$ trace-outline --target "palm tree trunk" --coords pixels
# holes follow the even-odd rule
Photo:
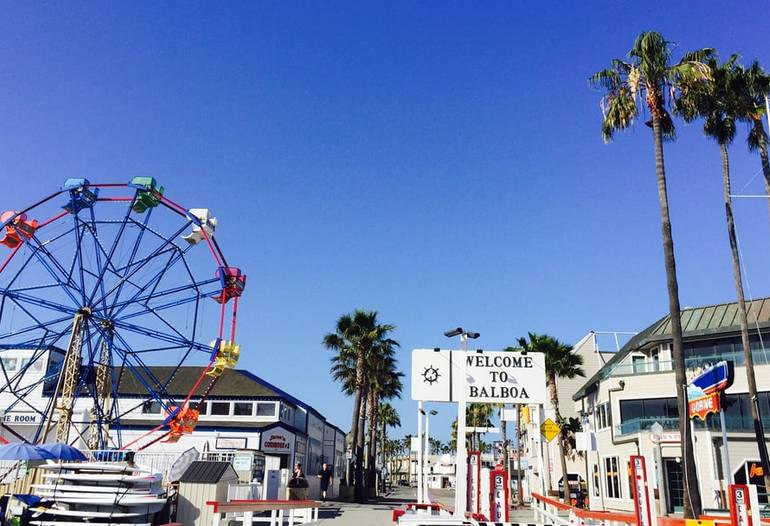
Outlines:
[[[665,169],[662,142],[662,133],[659,107],[653,102],[650,106],[652,118],[655,154],[656,175],[661,216],[662,241],[667,282],[672,341],[672,357],[674,364],[678,411],[680,416],[680,429],[684,479],[684,518],[698,518],[702,512],[702,507],[692,442],[689,438],[689,424],[687,414],[685,359],[683,350],[679,295],[672,233],[668,201]]]
[[[369,443],[367,459],[367,471],[368,487],[372,488],[375,487],[376,481],[375,467],[376,449],[377,413],[377,395],[373,390],[369,394],[368,401],[370,408],[369,418],[368,441]]]
[[[741,340],[743,349],[748,386],[751,402],[751,411],[757,443],[763,468],[766,491],[770,491],[770,473],[768,469],[768,455],[758,403],[757,390],[752,351],[750,345],[748,324],[739,254],[732,207],[732,201],[730,195],[731,183],[728,150],[725,144],[720,144],[720,149],[722,161],[723,181],[723,188],[727,226],[732,259],[732,264],[738,307],[738,311],[741,333]]]
[[[569,498],[570,490],[564,443],[565,441],[566,433],[560,412],[559,405],[556,377],[554,373],[549,373],[547,381],[550,393],[551,403],[554,410],[557,422],[563,427],[558,437],[559,454],[562,473],[562,482],[563,494],[562,499],[565,504],[570,503]]]
[[[354,474],[355,498],[357,502],[364,502],[363,479],[363,471],[364,457],[363,453],[364,433],[364,428],[366,395],[365,372],[365,349],[359,348],[357,351],[357,357],[356,364],[357,370],[356,375],[357,397],[360,401],[360,406],[357,417],[357,421],[353,424],[357,430],[355,437],[354,447],[355,451],[355,470]]]
[[[386,456],[386,425],[384,417],[380,422],[381,428],[381,445],[382,465],[387,467]],[[383,477],[382,484],[382,491],[384,494],[386,487],[385,480]],[[388,468],[388,476],[392,478],[392,466]]]
[[[770,196],[770,162],[768,155],[767,143],[764,128],[761,117],[757,119],[754,119],[753,123],[758,139],[758,147],[764,179],[766,195]],[[768,198],[769,212],[770,210],[770,197]]]
[[[352,439],[351,442],[351,450],[353,453],[353,458],[356,458],[356,453],[358,434],[358,426],[362,402],[362,398],[360,390],[356,390],[354,401],[351,428]],[[346,476],[348,484],[354,484],[354,464],[349,462]]]

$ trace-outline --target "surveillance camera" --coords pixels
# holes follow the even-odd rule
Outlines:
[[[619,383],[619,387],[622,389],[624,389],[625,385],[625,381],[624,380],[620,380]]]
[[[480,334],[476,332],[467,332],[466,335],[468,338],[475,339],[479,338]]]
[[[449,330],[444,332],[445,337],[454,337],[459,335],[463,333],[463,329],[461,327],[457,327],[457,328]]]

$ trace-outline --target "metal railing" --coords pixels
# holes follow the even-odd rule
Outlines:
[[[632,376],[650,374],[656,374],[670,372],[674,371],[673,361],[667,360],[665,361],[647,361],[643,362],[618,364],[605,374],[603,378],[619,376]],[[685,368],[692,369],[719,361],[724,360],[732,361],[736,367],[740,367],[744,366],[745,362],[742,350],[735,350],[721,353],[698,354],[689,356],[685,359]],[[752,354],[755,366],[770,364],[770,350],[764,350],[757,348],[753,348]]]

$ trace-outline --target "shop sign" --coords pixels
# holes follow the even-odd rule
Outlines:
[[[36,413],[22,413],[10,412],[12,413],[7,413],[2,416],[2,422],[5,424],[37,424],[42,422],[42,416]]]
[[[708,395],[690,400],[688,400],[688,413],[691,419],[698,418],[705,421],[706,416],[711,413],[718,413],[720,410],[720,393],[716,392]]]
[[[232,462],[233,467],[235,471],[240,472],[251,472],[252,468],[253,454],[241,454],[239,455],[234,455]]]
[[[546,388],[544,355],[540,353],[494,352],[471,352],[425,349],[415,349],[412,353],[412,399],[425,401],[448,402],[456,401],[461,390],[465,390],[466,402],[495,403],[538,404],[546,403]],[[459,372],[465,360],[466,377],[462,378]]]
[[[276,429],[272,429],[263,432],[262,437],[261,450],[266,453],[291,454],[294,446],[294,435],[282,430]]]
[[[246,449],[247,445],[247,437],[217,437],[215,442],[215,446],[217,450],[238,449]]]

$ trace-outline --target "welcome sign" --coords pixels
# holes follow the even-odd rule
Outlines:
[[[465,389],[466,402],[533,404],[545,403],[546,397],[545,361],[542,353],[470,351],[466,352],[450,350],[416,349],[412,351],[412,400],[447,402],[457,401],[460,390]],[[461,378],[460,370],[465,364],[465,378]]]

